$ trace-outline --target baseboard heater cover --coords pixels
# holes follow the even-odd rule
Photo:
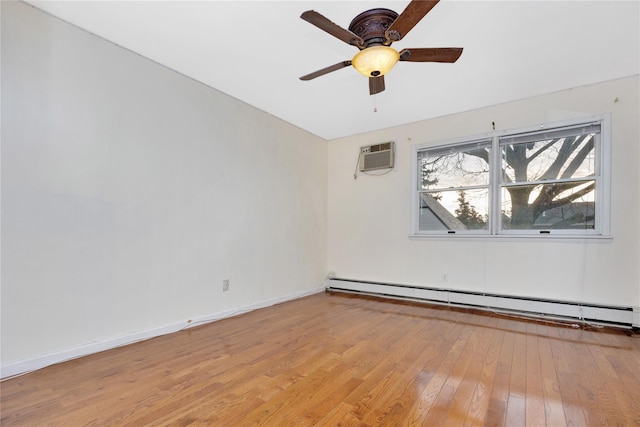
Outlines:
[[[637,312],[634,307],[612,306],[557,300],[484,293],[440,288],[436,288],[335,278],[327,281],[326,290],[332,291],[368,294],[386,297],[407,299],[432,303],[516,313],[528,316],[538,316],[553,317],[578,320],[621,327],[640,327],[635,318]]]

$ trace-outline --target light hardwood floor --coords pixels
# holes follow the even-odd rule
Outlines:
[[[457,426],[461,425],[518,426],[627,426],[640,425],[640,336],[629,331],[588,327],[577,328],[472,311],[343,294],[322,293],[203,326],[60,364],[0,383],[1,426],[313,426]]]

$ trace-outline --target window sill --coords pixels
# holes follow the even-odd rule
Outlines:
[[[408,236],[410,240],[471,240],[497,241],[538,241],[561,242],[586,242],[609,243],[613,241],[613,236],[609,235],[580,235],[540,234],[502,234],[498,235],[478,234],[468,234],[458,233],[456,234],[411,234]]]

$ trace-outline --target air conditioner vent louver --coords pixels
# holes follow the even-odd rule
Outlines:
[[[361,147],[361,152],[359,170],[363,172],[379,169],[393,168],[394,164],[394,156],[395,146],[394,142],[387,142],[385,143]]]

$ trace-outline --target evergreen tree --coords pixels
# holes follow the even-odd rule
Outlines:
[[[486,222],[473,206],[469,204],[469,203],[466,199],[465,191],[458,191],[459,196],[457,200],[459,205],[455,212],[457,219],[466,225],[467,229],[480,229],[485,227]]]

